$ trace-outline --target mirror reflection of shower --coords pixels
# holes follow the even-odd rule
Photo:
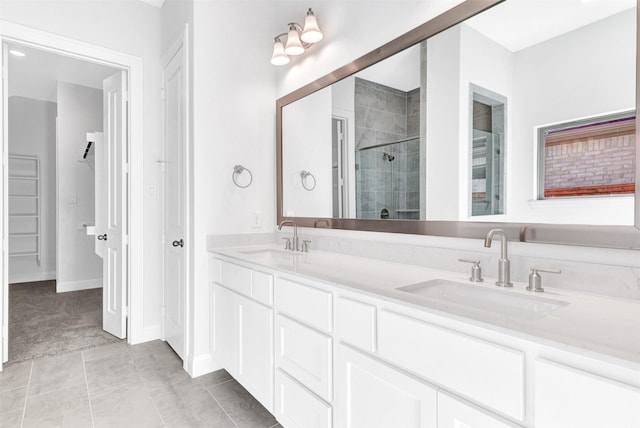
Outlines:
[[[420,219],[420,206],[421,110],[421,90],[419,81],[406,82],[401,89],[361,78],[355,77],[355,164],[356,217],[360,219]]]

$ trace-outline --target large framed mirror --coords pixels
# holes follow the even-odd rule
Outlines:
[[[277,220],[293,219],[299,226],[479,238],[490,228],[503,227],[514,241],[640,249],[640,191],[635,184],[639,179],[636,106],[638,97],[637,32],[637,0],[579,1],[548,2],[541,0],[468,0],[347,65],[276,101]]]

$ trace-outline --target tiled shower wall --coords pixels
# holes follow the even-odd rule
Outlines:
[[[419,140],[420,118],[420,88],[406,92],[356,77],[355,88],[355,127],[357,158],[356,175],[356,209],[358,218],[380,218],[382,210],[386,208],[389,213],[389,218],[419,219],[419,162],[420,144]],[[367,147],[406,139],[413,136],[417,139],[368,149]],[[393,160],[384,156],[387,152]]]

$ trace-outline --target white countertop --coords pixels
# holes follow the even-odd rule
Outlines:
[[[640,362],[640,302],[575,292],[545,287],[544,293],[533,293],[525,290],[527,284],[515,282],[513,288],[503,289],[494,285],[496,279],[487,277],[483,283],[474,283],[464,274],[355,256],[312,250],[308,253],[296,253],[286,252],[272,245],[223,248],[208,248],[211,252],[267,268],[289,273],[335,286],[363,291],[398,303],[403,302],[415,308],[465,320],[530,340],[542,339],[583,350],[591,351],[632,362],[637,369]],[[481,308],[453,303],[436,297],[426,297],[402,291],[396,288],[425,282],[432,279],[443,279],[465,284],[476,289],[486,289],[488,293],[510,293],[508,297],[530,296],[552,302],[562,302],[562,306],[544,314],[532,314],[526,317],[513,311],[509,313]]]

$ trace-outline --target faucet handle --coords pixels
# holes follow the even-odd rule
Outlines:
[[[560,274],[562,270],[558,269],[544,269],[534,267],[530,268],[531,272],[529,276],[529,283],[526,289],[528,291],[541,292],[545,291],[541,284],[542,279],[538,272],[543,272],[547,273]]]
[[[482,270],[480,266],[480,261],[478,260],[461,259],[463,258],[459,259],[458,260],[458,261],[466,263],[470,263],[472,264],[471,271],[471,276],[470,276],[469,280],[475,282],[483,282],[484,280],[482,277]]]
[[[285,237],[281,238],[285,241],[285,250],[292,250],[292,245],[291,238]]]
[[[302,243],[301,248],[301,252],[308,252],[309,246],[309,245],[311,242],[311,240],[303,240]]]

